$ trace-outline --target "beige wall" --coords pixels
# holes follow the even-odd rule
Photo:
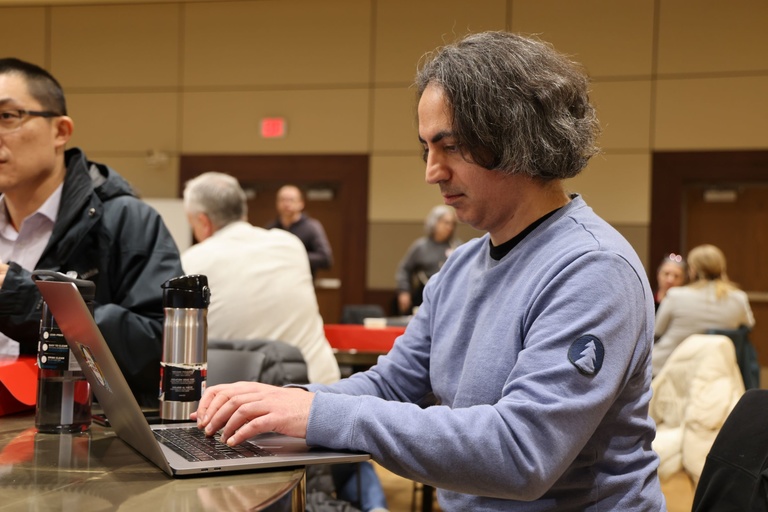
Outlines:
[[[603,124],[602,152],[582,175],[568,183],[570,189],[582,193],[595,210],[625,234],[647,264],[651,154],[654,150],[767,149],[768,141],[768,3],[764,0],[661,0],[657,1],[575,0],[281,0],[119,3],[91,1],[11,2],[0,0],[0,18],[5,28],[0,36],[0,54],[13,55],[42,64],[63,82],[77,127],[73,143],[84,147],[91,158],[116,166],[146,197],[174,197],[178,178],[178,156],[183,153],[366,153],[371,155],[368,220],[370,226],[368,287],[391,288],[396,263],[411,240],[420,234],[422,218],[440,199],[436,191],[425,185],[414,125],[414,92],[409,86],[421,54],[470,31],[502,29],[538,34],[585,65],[593,80],[593,96]],[[265,140],[258,136],[258,119],[276,114],[287,118],[289,130],[285,139]],[[168,156],[167,160],[147,158],[154,151]]]

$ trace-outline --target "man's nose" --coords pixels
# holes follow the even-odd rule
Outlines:
[[[446,180],[449,173],[446,165],[441,160],[430,153],[427,157],[425,175],[425,181],[429,184],[436,184]]]

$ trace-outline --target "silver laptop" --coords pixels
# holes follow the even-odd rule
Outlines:
[[[225,472],[333,463],[357,462],[370,459],[368,454],[349,452],[339,452],[308,446],[305,440],[273,433],[260,435],[248,440],[238,449],[259,452],[256,456],[197,461],[189,461],[190,453],[174,451],[169,441],[159,441],[156,434],[175,434],[177,429],[194,431],[196,427],[193,422],[161,425],[149,425],[113,356],[74,283],[38,280],[36,283],[86,377],[94,393],[116,433],[120,438],[168,474],[172,476],[195,476],[219,474]],[[226,451],[226,445],[220,444],[220,449]]]

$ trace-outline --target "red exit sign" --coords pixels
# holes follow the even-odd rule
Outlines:
[[[285,118],[279,117],[271,117],[261,119],[261,136],[264,138],[283,138],[286,134],[286,123]]]

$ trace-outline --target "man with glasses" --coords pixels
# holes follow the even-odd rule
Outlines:
[[[54,77],[38,66],[13,58],[3,58],[0,64],[0,354],[32,354],[36,353],[41,313],[41,297],[29,273],[36,269],[49,269],[96,282],[95,318],[138,400],[144,405],[157,404],[163,316],[161,283],[182,273],[178,249],[158,213],[136,197],[129,184],[113,170],[104,165],[88,161],[82,150],[65,148],[72,135],[74,123],[67,113],[63,90]]]

